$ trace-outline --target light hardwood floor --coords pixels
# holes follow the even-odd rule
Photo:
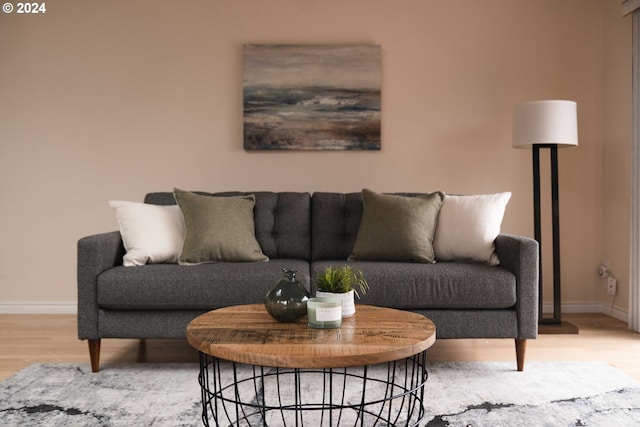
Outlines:
[[[562,318],[580,327],[579,335],[539,335],[538,340],[528,340],[526,362],[541,361],[603,360],[640,381],[640,366],[637,362],[640,351],[640,334],[630,331],[625,323],[601,314],[567,314]],[[0,381],[33,363],[89,363],[87,343],[77,339],[75,315],[0,315]],[[101,369],[107,369],[112,364],[132,362],[166,363],[175,362],[198,362],[197,353],[185,340],[155,340],[103,339],[101,353]],[[467,339],[463,340],[440,340],[428,351],[428,360],[433,361],[513,361],[515,370],[515,357],[514,340]]]

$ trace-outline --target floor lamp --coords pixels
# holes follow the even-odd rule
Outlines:
[[[540,273],[538,286],[539,290],[539,333],[578,333],[578,328],[571,324],[561,320],[561,291],[560,258],[559,211],[558,202],[558,166],[557,151],[559,146],[578,146],[577,117],[577,108],[575,102],[562,100],[545,100],[522,103],[515,106],[514,112],[513,135],[513,147],[519,148],[532,147],[533,153],[534,230],[535,238],[539,244]],[[543,312],[542,261],[542,242],[540,200],[540,149],[550,149],[551,185],[553,269],[553,318],[544,317]]]

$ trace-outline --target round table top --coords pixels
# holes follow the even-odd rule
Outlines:
[[[316,329],[308,326],[306,317],[295,323],[281,323],[272,318],[262,304],[228,306],[208,312],[192,320],[187,327],[187,339],[191,346],[204,353],[223,359],[246,364],[286,368],[335,368],[370,365],[397,360],[412,356],[429,348],[436,341],[436,330],[432,321],[422,315],[407,311],[357,304],[355,315],[342,320],[342,327],[334,329]]]

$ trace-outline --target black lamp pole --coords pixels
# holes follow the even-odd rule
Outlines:
[[[540,273],[538,278],[539,300],[539,324],[561,324],[561,298],[559,238],[559,219],[558,196],[558,177],[557,144],[537,144],[533,146],[533,166],[534,180],[533,184],[534,202],[534,236],[539,244],[539,261]],[[552,216],[553,246],[553,300],[554,309],[552,318],[544,318],[543,313],[542,261],[542,242],[540,198],[540,148],[547,148],[550,150],[551,166]]]
[[[558,189],[558,171],[557,144],[533,144],[533,169],[534,179],[533,183],[534,203],[534,236],[539,244],[539,276],[538,280],[539,300],[539,314],[538,321],[539,325],[555,326],[555,328],[538,328],[541,333],[578,333],[578,328],[568,322],[562,322],[561,315],[561,285],[560,262],[559,204]],[[552,225],[553,255],[553,317],[544,317],[543,312],[542,260],[542,242],[540,196],[540,148],[548,148],[550,152],[551,180]]]

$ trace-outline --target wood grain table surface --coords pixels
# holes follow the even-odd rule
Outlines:
[[[187,328],[187,339],[191,346],[204,353],[226,360],[252,365],[286,368],[337,368],[378,364],[410,357],[431,347],[436,340],[436,330],[432,321],[420,314],[399,310],[358,304],[354,315],[343,320],[340,329],[315,329],[308,326],[306,316],[296,323],[281,323],[272,318],[261,303],[227,307],[208,312],[191,321]]]

